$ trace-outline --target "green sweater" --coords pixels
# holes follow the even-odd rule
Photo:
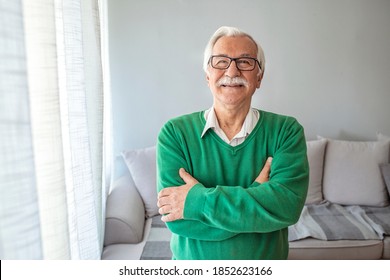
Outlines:
[[[200,182],[189,191],[185,202],[183,219],[166,223],[172,233],[171,248],[174,259],[286,259],[288,255],[288,226],[297,222],[304,204],[307,192],[309,170],[306,152],[306,143],[303,128],[294,118],[260,111],[260,119],[252,132],[242,144],[234,147],[226,143],[211,129],[201,138],[205,123],[204,112],[199,112],[175,118],[167,122],[159,133],[157,147],[157,191],[167,187],[184,185],[178,169],[182,167]],[[261,184],[254,182],[269,156],[273,157],[269,182]]]

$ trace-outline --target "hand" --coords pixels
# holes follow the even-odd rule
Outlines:
[[[266,162],[263,168],[256,179],[254,180],[257,182],[261,184],[262,183],[269,181],[269,175],[271,167],[271,165],[273,158],[271,157],[269,157]]]
[[[157,205],[159,208],[159,212],[162,216],[161,220],[165,222],[169,222],[174,221],[179,219],[183,219],[183,215],[184,205],[187,195],[189,191],[198,181],[188,173],[183,169],[185,168],[180,168],[179,173],[180,177],[184,180],[185,184],[177,187],[171,187],[165,188],[159,192]]]

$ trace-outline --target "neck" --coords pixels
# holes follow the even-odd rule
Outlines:
[[[250,108],[249,106],[241,108],[230,109],[225,107],[221,107],[215,106],[214,108],[218,121],[219,125],[224,132],[230,141],[239,131],[240,131],[242,127]]]

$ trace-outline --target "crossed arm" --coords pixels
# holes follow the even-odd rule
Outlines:
[[[159,212],[162,216],[162,221],[167,222],[171,222],[176,220],[183,219],[183,213],[185,201],[188,193],[191,188],[198,183],[199,183],[197,179],[193,177],[187,172],[182,168],[179,169],[179,174],[185,183],[185,184],[177,187],[175,186],[165,188],[160,191],[158,195],[158,200],[157,205],[159,208]],[[272,157],[269,157],[266,162],[263,168],[255,180],[255,181],[259,183],[263,183],[269,181],[269,176],[271,167]]]

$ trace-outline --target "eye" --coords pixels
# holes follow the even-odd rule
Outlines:
[[[214,66],[223,67],[227,67],[225,66],[229,65],[230,60],[228,58],[222,57],[215,57],[214,56],[213,61]]]
[[[240,64],[242,66],[252,66],[253,64],[253,59],[247,58],[243,58],[238,60],[237,59],[237,64]]]

